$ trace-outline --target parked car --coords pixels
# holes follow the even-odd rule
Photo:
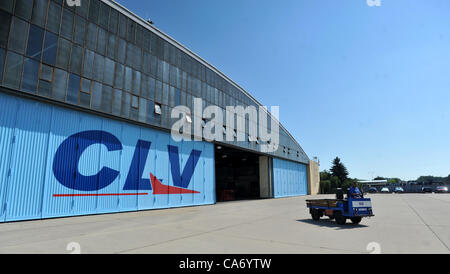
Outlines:
[[[389,188],[385,187],[383,187],[380,192],[383,193],[390,193],[390,192]]]
[[[369,193],[377,193],[378,191],[376,187],[370,187],[369,189]]]
[[[448,187],[444,186],[438,186],[437,188],[436,186],[436,191],[434,192],[439,193],[448,193]]]
[[[422,193],[433,193],[433,191],[431,187],[422,187]]]
[[[395,187],[394,192],[397,193],[404,193],[404,189],[401,187]]]

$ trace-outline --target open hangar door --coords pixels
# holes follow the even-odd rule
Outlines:
[[[272,193],[271,166],[271,158],[254,153],[217,144],[215,145],[216,201],[220,202],[238,200],[247,200],[273,197]]]

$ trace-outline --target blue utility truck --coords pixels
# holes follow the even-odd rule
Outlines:
[[[324,216],[328,216],[331,220],[335,219],[339,225],[344,225],[349,218],[354,224],[359,224],[364,217],[371,217],[375,216],[373,213],[371,200],[370,198],[358,197],[352,197],[349,195],[345,200],[342,191],[338,189],[336,196],[336,199],[325,199],[307,200],[306,202],[313,220],[317,221]]]

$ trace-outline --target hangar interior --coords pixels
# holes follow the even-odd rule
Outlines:
[[[217,202],[221,202],[239,200],[246,200],[264,198],[268,198],[263,194],[267,191],[270,180],[268,180],[269,174],[265,168],[261,168],[267,161],[265,156],[261,156],[257,154],[221,145],[215,145],[216,195]]]

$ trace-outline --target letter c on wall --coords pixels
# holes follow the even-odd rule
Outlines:
[[[53,163],[53,172],[57,180],[63,185],[71,189],[82,191],[95,191],[104,188],[112,183],[116,179],[120,172],[104,166],[97,175],[89,176],[81,175],[78,171],[79,160],[84,151],[90,146],[94,144],[101,144],[107,147],[108,151],[113,151],[122,150],[122,144],[115,136],[107,132],[101,131],[85,131],[73,135],[66,139],[59,147],[55,155]]]

